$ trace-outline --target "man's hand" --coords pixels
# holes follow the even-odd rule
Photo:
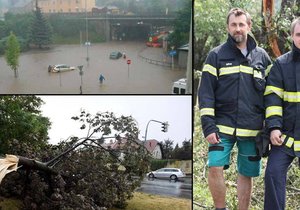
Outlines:
[[[281,132],[280,130],[276,129],[277,130],[272,130],[270,134],[270,138],[272,145],[281,146],[283,142],[281,138],[282,133]]]
[[[207,141],[211,144],[215,144],[220,143],[220,140],[217,134],[216,133],[213,133],[209,134],[206,138]]]

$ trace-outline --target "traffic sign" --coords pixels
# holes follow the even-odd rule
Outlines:
[[[177,54],[176,50],[172,50],[167,53],[171,56],[173,56]]]
[[[128,65],[131,64],[131,60],[127,60],[127,63]]]

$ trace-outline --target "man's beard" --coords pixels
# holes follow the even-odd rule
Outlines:
[[[241,43],[245,41],[245,36],[241,34],[237,34],[239,35],[234,35],[233,38],[234,39],[236,43]]]

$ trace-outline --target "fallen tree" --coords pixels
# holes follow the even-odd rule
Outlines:
[[[112,113],[107,112],[94,115],[82,111],[80,115],[72,118],[80,123],[80,129],[87,131],[87,136],[83,138],[73,137],[61,142],[57,145],[50,145],[39,153],[16,156],[17,164],[12,168],[8,166],[8,170],[14,169],[3,180],[0,186],[0,195],[7,197],[16,197],[22,199],[24,205],[24,209],[95,209],[108,208],[113,206],[126,207],[126,200],[132,197],[135,189],[139,186],[144,175],[148,168],[148,155],[144,148],[142,142],[138,141],[138,130],[136,122],[131,116],[127,117],[117,117]],[[107,147],[107,139],[114,143],[115,148]],[[11,155],[7,158],[13,159]]]

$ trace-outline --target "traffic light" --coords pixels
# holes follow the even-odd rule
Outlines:
[[[160,131],[164,132],[167,132],[168,130],[168,122],[164,122],[163,124],[162,122],[162,130]]]

